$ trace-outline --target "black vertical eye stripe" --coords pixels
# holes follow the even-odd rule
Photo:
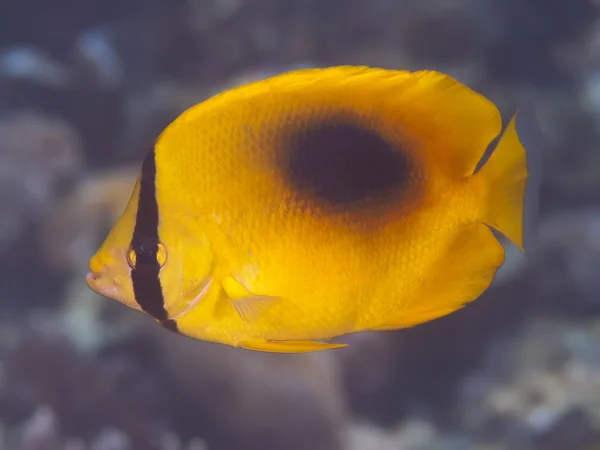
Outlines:
[[[157,252],[151,250],[159,240],[159,212],[156,194],[156,167],[155,152],[153,148],[143,162],[141,172],[138,205],[131,245],[136,254],[136,263],[131,272],[131,276],[135,298],[141,309],[159,321],[169,329],[176,331],[176,325],[174,321],[168,319],[168,314],[164,305],[164,298],[159,275],[161,267],[156,257]]]

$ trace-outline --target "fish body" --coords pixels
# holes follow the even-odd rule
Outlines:
[[[517,134],[515,116],[504,130],[493,153],[480,170],[475,170],[487,147],[503,131],[499,111],[489,100],[444,74],[431,71],[410,72],[345,66],[322,69],[298,70],[229,90],[188,109],[164,130],[145,159],[128,206],[90,263],[89,286],[99,293],[148,314],[168,328],[193,338],[256,350],[280,352],[300,352],[342,347],[343,343],[319,342],[357,331],[402,329],[449,314],[481,295],[488,288],[504,258],[504,251],[491,229],[497,229],[523,250],[524,191],[528,174],[525,151]]]

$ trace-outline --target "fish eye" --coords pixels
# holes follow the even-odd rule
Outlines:
[[[166,264],[167,258],[167,252],[166,247],[162,242],[155,240],[137,240],[132,243],[127,253],[127,259],[129,266],[133,269],[142,266],[150,267],[155,265],[158,263],[160,269]]]

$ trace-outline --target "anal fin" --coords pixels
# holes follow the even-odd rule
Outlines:
[[[299,353],[319,351],[346,347],[348,344],[334,343],[324,343],[315,341],[301,340],[276,341],[260,339],[252,339],[240,343],[240,347],[251,350],[266,352],[285,353]]]
[[[493,280],[498,269],[504,261],[504,249],[489,227],[484,224],[477,224],[466,227],[460,231],[445,253],[436,263],[414,296],[382,323],[372,330],[387,330],[405,328],[429,321],[449,314],[461,308],[466,304],[478,298],[489,286]]]

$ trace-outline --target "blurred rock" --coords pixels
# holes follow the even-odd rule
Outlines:
[[[536,439],[535,443],[538,448],[545,450],[586,449],[598,442],[600,438],[600,431],[596,421],[591,419],[582,410],[571,410],[562,416],[558,422],[546,433]]]
[[[600,398],[595,395],[600,387],[600,355],[598,343],[600,338],[598,320],[590,320],[584,325],[556,319],[534,320],[528,327],[490,354],[482,371],[478,371],[462,382],[463,387],[460,410],[464,411],[462,420],[473,435],[503,443],[513,450],[529,449],[532,440],[538,441],[540,449],[581,448],[582,444],[598,437],[597,422]],[[574,436],[565,430],[570,428],[569,422],[577,431]]]
[[[185,0],[152,0],[143,2],[143,7],[139,10],[135,2],[128,5],[126,12],[114,20],[88,29],[75,41],[72,54],[72,63],[76,79],[75,88],[78,96],[85,100],[73,100],[78,112],[72,119],[85,135],[89,160],[94,166],[107,167],[126,160],[146,152],[164,126],[175,117],[167,114],[167,120],[158,114],[165,114],[154,93],[155,86],[183,80],[197,80],[199,57],[196,43],[186,22]],[[152,137],[146,140],[146,132]]]
[[[25,110],[6,114],[0,121],[0,256],[0,273],[5,311],[25,309],[35,303],[38,295],[43,296],[45,304],[51,307],[60,295],[59,288],[63,279],[45,276],[45,265],[39,255],[39,249],[33,231],[53,208],[58,197],[70,187],[81,175],[83,164],[80,135],[70,124],[56,117],[49,116],[33,110]],[[33,283],[31,273],[37,274]]]
[[[403,6],[407,12],[399,16],[401,23],[398,28],[400,35],[399,43],[407,53],[412,61],[421,66],[435,66],[452,65],[468,63],[483,56],[483,52],[491,39],[487,30],[472,11],[468,0],[431,0],[427,2],[412,0],[405,0]]]
[[[401,369],[401,360],[398,356],[401,352],[401,345],[398,341],[398,335],[392,332],[382,333],[371,333],[367,332],[344,336],[341,340],[349,345],[337,352],[344,375],[345,389],[354,412],[381,420],[389,415],[390,406],[389,399],[390,388],[398,382],[398,373]]]
[[[377,427],[358,423],[349,425],[346,437],[347,442],[344,450],[408,450],[399,443],[393,434]]]
[[[72,75],[68,67],[55,60],[38,48],[31,46],[16,46],[8,49],[0,54],[0,78],[5,82],[12,80],[28,81],[43,86],[54,88],[66,88],[71,81]]]
[[[78,133],[68,124],[60,120],[42,115],[35,112],[21,112],[4,118],[0,123],[0,251],[1,253],[9,244],[18,238],[27,221],[37,221],[51,209],[58,193],[77,177],[82,166],[80,141]]]
[[[204,417],[210,449],[221,450],[334,450],[342,448],[342,427],[346,419],[346,405],[334,354],[330,352],[293,355],[253,352],[194,340],[167,332],[149,321],[149,326],[161,335],[159,343],[165,368],[171,373],[175,384],[195,406],[195,415],[186,420],[197,423]]]
[[[349,424],[346,437],[347,441],[346,450],[485,450],[500,449],[505,450],[504,447],[491,447],[485,446],[465,435],[459,433],[445,432],[436,428],[433,424],[426,421],[414,419],[404,422],[392,430],[385,430],[375,426],[362,423],[353,423]]]
[[[576,210],[551,216],[545,220],[540,228],[538,240],[538,250],[531,265],[530,277],[543,297],[545,308],[573,315],[587,317],[591,314],[600,314],[600,281],[598,268],[600,267],[600,211],[596,209]]]
[[[190,441],[186,447],[186,450],[209,450],[209,448],[205,441],[201,439],[195,438]]]
[[[561,65],[559,60],[555,57],[554,50],[559,46],[578,39],[592,27],[599,14],[600,9],[594,0],[573,0],[567,3],[560,0],[491,0],[491,8],[487,15],[498,25],[498,34],[495,44],[487,50],[487,64],[489,73],[499,80],[505,81],[509,80],[549,88],[574,82],[568,69]]]
[[[48,405],[60,420],[62,432],[66,435],[75,435],[90,442],[94,439],[105,441],[103,435],[99,435],[108,423],[122,430],[133,448],[158,449],[163,436],[173,429],[172,416],[175,405],[168,391],[159,387],[164,381],[160,379],[146,344],[132,342],[130,349],[123,343],[112,351],[108,348],[94,357],[77,353],[59,331],[60,322],[54,322],[52,318],[43,315],[28,326],[21,324],[10,348],[4,349],[2,358],[6,365],[5,381],[0,388],[0,420],[13,424],[22,422],[33,414],[39,405]],[[106,440],[113,442],[114,436]]]
[[[116,169],[87,178],[57,202],[53,210],[39,227],[38,240],[46,265],[53,270],[80,275],[88,270],[88,261],[105,237],[110,229],[124,210],[133,190],[140,169],[138,165]]]
[[[73,53],[73,66],[82,82],[84,81],[90,85],[103,90],[112,90],[122,87],[124,75],[121,58],[117,52],[111,39],[110,30],[107,26],[101,26],[88,30],[80,36],[75,45]]]
[[[59,435],[57,419],[54,413],[50,408],[42,406],[38,408],[30,419],[22,426],[21,448],[24,450],[48,450],[59,449],[58,439]]]
[[[600,157],[596,147],[600,134],[599,130],[596,126],[596,118],[584,107],[580,96],[571,90],[558,90],[539,97],[536,111],[548,145],[544,150],[544,177],[542,205],[543,212],[557,211],[567,207],[571,208],[598,204],[600,193]]]
[[[103,429],[93,441],[90,446],[90,450],[130,450],[131,448],[129,437],[120,430],[111,427]]]
[[[87,446],[83,440],[81,439],[73,438],[69,438],[71,439],[67,439],[64,443],[64,450],[88,450]]]
[[[35,112],[21,112],[4,118],[0,124],[0,253],[19,237],[28,222],[40,220],[52,207],[57,195],[77,177],[82,165],[80,141],[78,133],[68,124],[60,120],[42,115]]]
[[[554,54],[557,60],[565,70],[569,72],[572,77],[580,82],[597,72],[599,68],[598,64],[600,55],[600,17],[592,17],[592,22],[591,26],[582,28],[578,33],[578,38],[569,40],[559,45],[555,49]],[[595,0],[590,3],[600,10],[600,4]]]
[[[0,17],[0,46],[5,46],[17,42],[34,43],[40,46],[54,57],[62,59],[68,55],[71,44],[79,33],[95,23],[104,21],[116,16],[126,10],[122,2],[91,0],[60,0],[51,4],[38,0],[25,0],[19,3],[2,6]]]
[[[88,288],[83,281],[85,276],[81,274],[80,278],[75,278],[69,285],[66,291],[64,300],[57,312],[57,322],[63,334],[67,337],[80,353],[93,356],[103,348],[135,336],[138,331],[135,319],[140,319],[139,315],[133,311],[129,311],[122,305],[112,300],[99,296]]]
[[[120,138],[120,153],[129,158],[136,157],[140,162],[154,144],[161,131],[165,128],[183,112],[188,108],[206,99],[209,95],[207,86],[201,84],[161,81],[141,92],[133,93],[127,97],[124,105],[123,132]]]

